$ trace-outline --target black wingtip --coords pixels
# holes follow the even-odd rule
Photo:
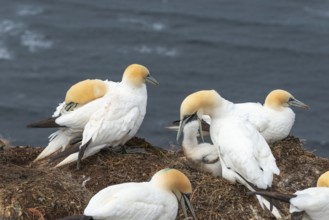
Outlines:
[[[290,199],[296,197],[296,195],[290,194],[285,194],[277,192],[267,191],[256,191],[254,192],[247,192],[247,195],[260,195],[266,197],[275,199],[283,202],[290,203]]]
[[[59,220],[93,220],[93,218],[89,216],[79,215],[72,215],[74,216],[69,216],[62,218],[56,219]]]
[[[295,212],[291,214],[291,220],[302,220],[304,216],[305,212],[303,211],[301,212]]]
[[[66,157],[74,153],[79,152],[79,148],[81,144],[81,142],[77,142],[73,144],[68,146],[65,150],[55,155],[50,158],[49,163],[53,163],[55,161]]]
[[[50,117],[33,123],[28,124],[27,127],[28,128],[57,128],[62,126],[59,125],[55,122],[57,118],[58,117]]]

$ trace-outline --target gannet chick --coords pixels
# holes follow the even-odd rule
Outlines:
[[[211,173],[214,177],[221,176],[221,164],[220,164],[218,152],[214,145],[207,143],[198,143],[199,123],[197,120],[193,120],[186,123],[183,130],[184,134],[182,145],[185,156],[197,166],[202,170]]]
[[[329,217],[329,170],[319,177],[317,183],[317,187],[313,187],[298,191],[293,194],[284,194],[276,192],[269,192],[265,191],[253,192],[249,194],[256,194],[266,196],[285,202],[290,203],[290,211],[292,219],[317,220],[327,220]]]
[[[251,190],[254,190],[258,188],[267,189],[271,187],[274,173],[278,175],[280,172],[270,149],[266,141],[253,125],[246,119],[242,117],[238,117],[234,112],[235,105],[221,97],[215,90],[204,90],[193,93],[185,98],[181,104],[180,113],[180,127],[177,136],[177,142],[181,132],[185,125],[187,120],[196,114],[200,118],[204,115],[209,115],[211,119],[210,132],[211,139],[219,154],[222,170],[222,176],[226,179],[233,183],[237,181],[241,183]],[[270,204],[264,199],[259,200],[260,204],[266,206],[270,211]],[[280,218],[281,216],[278,210],[274,208],[271,213],[277,218]]]
[[[235,104],[234,112],[239,116],[244,117],[252,123],[262,135],[268,143],[272,143],[283,139],[287,137],[290,133],[295,121],[295,112],[289,107],[293,106],[305,109],[309,109],[309,106],[298,100],[290,93],[284,90],[277,89],[270,92],[267,96],[263,105],[259,103],[254,103],[250,102],[244,103],[239,103]],[[209,125],[211,120],[205,115],[203,115],[203,129],[205,132],[209,131]]]
[[[122,81],[118,82],[95,80],[86,80],[73,85],[66,93],[65,101],[59,105],[51,118],[30,125],[30,127],[60,127],[59,130],[52,134],[48,145],[38,157],[36,160],[42,159],[60,150],[63,157],[69,154],[71,155],[56,166],[60,166],[78,160],[78,166],[80,161],[78,159],[85,158],[94,154],[106,146],[116,146],[124,144],[135,135],[143,120],[146,112],[147,94],[145,82],[157,85],[158,83],[150,74],[147,68],[138,64],[132,64],[126,68],[123,74]],[[80,158],[78,158],[78,152],[80,148]],[[76,147],[67,149],[71,145]],[[86,152],[83,151],[87,148]]]
[[[114,185],[105,188],[92,197],[84,211],[84,219],[107,220],[105,219],[136,220],[146,219],[149,220],[175,220],[178,212],[178,201],[180,202],[182,210],[187,220],[188,217],[187,210],[188,208],[194,220],[196,217],[193,208],[189,199],[189,196],[192,192],[192,187],[188,178],[181,172],[175,169],[166,168],[157,172],[149,182],[141,182],[139,183],[133,182]],[[77,217],[78,218],[63,218],[66,219],[81,219]]]

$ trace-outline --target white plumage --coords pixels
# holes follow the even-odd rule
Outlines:
[[[162,190],[147,182],[142,183],[125,183],[108,187],[100,191],[92,198],[84,211],[84,215],[93,217],[93,219],[129,220],[136,219],[136,220],[145,219],[164,220],[173,219],[177,216],[178,204],[175,195],[168,191]]]
[[[226,167],[238,173],[242,176],[249,182],[254,184],[258,187],[264,189],[271,187],[273,178],[273,174],[279,175],[279,171],[274,158],[270,149],[264,138],[259,133],[248,121],[245,121],[234,116],[228,116],[223,118],[212,118],[212,124],[210,128],[210,132],[211,138],[215,146],[217,146],[222,159],[224,162]]]
[[[289,135],[295,121],[295,114],[289,106],[295,106],[301,108],[307,109],[309,108],[306,104],[296,99],[293,95],[286,91],[277,89],[270,92],[266,98],[264,104],[262,105],[259,103],[246,103],[236,104],[237,108],[237,112],[248,119],[258,130],[263,136],[268,143],[272,143],[283,139]]]
[[[214,176],[221,176],[222,171],[221,168],[218,152],[215,146],[209,143],[198,143],[198,138],[197,140],[199,129],[199,124],[197,120],[189,122],[184,126],[184,136],[182,144],[185,156],[204,171],[209,172]]]
[[[80,105],[70,109],[69,111],[66,110],[67,104],[65,101],[60,103],[53,115],[54,122],[60,127],[58,130],[49,136],[49,142],[45,149],[41,152],[35,160],[36,161],[40,160],[58,151],[63,151],[69,146],[71,141],[75,139],[81,139],[84,128],[90,118],[98,109],[102,107],[106,101],[110,99],[110,94],[104,94],[104,96],[95,99],[85,104]],[[107,89],[106,93],[111,93],[116,90],[115,88],[118,83],[105,80],[106,81],[99,81],[103,84],[106,85]],[[79,82],[84,83],[85,81]]]
[[[257,129],[262,135],[268,143],[272,143],[283,139],[289,135],[295,121],[295,114],[289,106],[294,106],[306,109],[310,108],[305,104],[297,99],[287,91],[278,89],[270,92],[267,96],[263,105],[259,103],[253,103],[251,102],[234,104],[234,109],[232,109],[231,114],[235,114],[240,117],[244,118],[257,128]],[[211,120],[207,115],[203,115],[202,119],[207,123],[210,124]]]
[[[121,82],[117,82],[96,80],[86,80],[72,86],[66,95],[65,101],[58,106],[52,118],[56,125],[61,126],[61,128],[50,136],[49,144],[37,158],[36,160],[42,159],[58,151],[64,151],[73,143],[81,140],[80,153],[85,158],[94,154],[106,146],[116,146],[124,144],[136,134],[144,118],[146,112],[147,96],[145,81],[157,85],[158,83],[154,78],[150,76],[148,69],[142,65],[132,64],[125,71]],[[56,166],[61,166],[82,158],[78,157],[79,153],[73,153]],[[31,127],[48,127],[42,125],[34,124]]]
[[[329,188],[327,187],[314,187],[299,191],[298,191],[294,194],[297,197],[290,199],[290,211],[291,213],[304,211],[305,213],[303,217],[304,220],[308,219],[315,220],[328,220],[329,218]]]
[[[219,154],[222,170],[222,176],[226,179],[232,182],[240,182],[251,190],[253,190],[254,186],[263,189],[271,187],[274,173],[278,175],[280,172],[270,149],[266,141],[253,125],[245,117],[240,117],[235,114],[235,105],[221,97],[215,90],[206,90],[193,93],[185,98],[181,105],[181,126],[185,126],[185,121],[196,113],[200,119],[203,114],[210,116],[211,120],[210,133],[211,139]],[[280,217],[278,210],[273,210],[273,214],[278,218]],[[261,205],[263,204],[269,208],[269,203],[266,204],[259,199]]]
[[[147,96],[145,83],[141,89],[130,88],[129,86],[119,85],[113,86],[115,91],[107,95],[107,99],[105,99],[100,108],[95,111],[90,117],[84,128],[82,138],[81,146],[88,145],[83,158],[90,156],[98,152],[103,148],[107,146],[113,147],[123,145],[136,134],[144,118],[146,111]],[[77,161],[79,152],[70,155],[56,166],[61,166],[75,161]]]
[[[152,220],[172,220],[176,219],[178,208],[178,201],[181,201],[183,212],[186,213],[186,209],[185,204],[189,208],[194,219],[195,216],[193,208],[185,194],[190,194],[192,191],[191,183],[185,175],[179,171],[174,169],[163,169],[156,173],[149,182],[133,183],[126,183],[110,186],[100,191],[92,197],[84,211],[84,216],[90,216],[96,220],[137,220],[143,219]]]

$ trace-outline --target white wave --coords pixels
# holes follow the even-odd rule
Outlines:
[[[28,30],[26,30],[21,37],[21,44],[29,49],[30,52],[35,52],[39,50],[40,49],[48,49],[52,47],[53,46],[53,42],[49,40],[46,40],[44,35],[40,33],[35,32]]]
[[[20,16],[25,16],[36,15],[41,13],[45,10],[43,8],[39,6],[25,5],[20,5],[22,6],[18,6],[16,10],[16,14]]]
[[[10,35],[14,34],[14,35],[20,32],[21,32],[24,27],[24,24],[19,22],[17,22],[10,20],[2,20],[4,21],[0,21],[0,34],[2,34],[2,38],[4,34],[10,34]]]
[[[161,31],[165,28],[165,24],[159,22],[156,22],[151,24],[152,25],[152,29],[157,31]]]
[[[0,42],[0,60],[11,60],[13,57],[12,53],[5,47],[4,47],[2,42]]]
[[[164,23],[158,22],[153,22],[139,18],[128,18],[124,17],[126,18],[119,18],[119,22],[125,23],[129,23],[135,25],[140,25],[144,27],[145,28],[151,29],[155,31],[161,31],[166,28],[166,25]]]
[[[155,54],[159,55],[172,57],[177,56],[178,53],[176,49],[174,48],[169,48],[161,46],[152,47],[145,45],[140,46],[134,47],[134,50],[140,53],[149,54]]]

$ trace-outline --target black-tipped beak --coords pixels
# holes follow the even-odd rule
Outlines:
[[[293,106],[305,109],[309,109],[310,107],[302,102],[296,99],[291,97],[288,101],[288,104],[291,106]]]
[[[160,84],[159,83],[155,78],[150,75],[148,75],[145,79],[146,82],[156,86]]]
[[[182,132],[183,132],[184,127],[189,121],[198,119],[197,114],[195,113],[191,115],[185,115],[181,121],[180,122],[178,130],[176,140],[178,144],[178,142],[180,137]]]
[[[187,210],[187,208],[190,212],[193,218],[194,219],[196,220],[197,219],[192,205],[190,201],[189,196],[188,194],[183,194],[182,192],[182,196],[180,200],[180,201],[182,208],[184,214],[186,219],[188,219]]]

